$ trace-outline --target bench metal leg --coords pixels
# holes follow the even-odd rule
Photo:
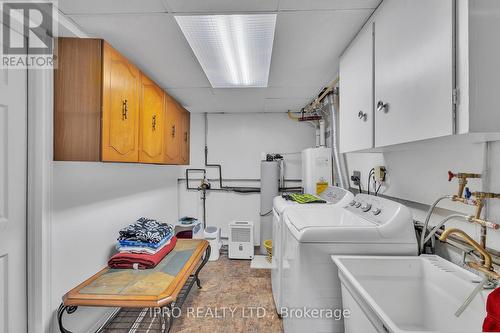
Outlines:
[[[206,250],[205,255],[201,263],[195,272],[194,275],[196,283],[199,289],[202,289],[200,280],[198,276],[199,273],[208,261],[211,253],[211,248],[209,244]]]
[[[61,333],[72,333],[72,332],[64,328],[62,320],[63,315],[66,311],[67,314],[71,314],[75,312],[76,311],[78,307],[76,306],[65,306],[62,302],[61,305],[60,305],[57,313],[58,323],[59,329]]]
[[[169,333],[174,319],[172,311],[173,311],[173,308],[171,304],[170,304],[166,306],[165,305],[166,311],[162,311],[162,312],[159,319],[160,321],[160,332],[163,333]]]

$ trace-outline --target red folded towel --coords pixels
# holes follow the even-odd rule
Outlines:
[[[153,255],[149,254],[122,253],[115,254],[108,262],[108,266],[111,268],[126,269],[146,269],[153,268],[169,253],[173,250],[176,244],[177,239],[174,235],[170,241],[170,243],[164,246],[160,251]]]
[[[491,292],[488,296],[486,306],[487,315],[483,323],[483,332],[500,332],[500,287]]]

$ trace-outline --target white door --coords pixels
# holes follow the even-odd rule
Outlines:
[[[453,29],[454,15],[454,0],[384,0],[375,19],[375,147],[383,146],[431,138],[453,134],[453,100],[452,96],[454,85],[454,33]]]
[[[340,103],[339,119],[340,151],[345,152],[371,148],[373,147],[373,128],[374,124],[373,109],[373,34],[372,23],[368,23],[356,38],[340,59],[340,69],[339,73],[340,81],[339,85]]]
[[[0,69],[0,333],[23,333],[27,331],[26,254],[26,235],[27,145],[27,71],[19,69],[13,70]]]

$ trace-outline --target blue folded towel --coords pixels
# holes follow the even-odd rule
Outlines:
[[[149,242],[145,242],[134,240],[119,240],[119,244],[122,246],[144,247],[147,247],[153,249],[158,249],[173,237],[173,233],[169,231],[160,241],[155,243]]]
[[[136,241],[148,243],[158,243],[168,234],[173,232],[173,226],[167,223],[163,223],[152,219],[142,217],[134,223],[124,228],[119,231],[119,241]]]

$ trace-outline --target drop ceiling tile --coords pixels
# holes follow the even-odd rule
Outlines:
[[[379,5],[382,0],[306,0],[308,1],[300,0],[280,0],[279,6],[279,10],[335,10],[358,9],[366,9],[375,8]]]
[[[308,103],[312,99],[306,98],[297,98],[293,99],[266,99],[265,101],[264,110],[267,112],[286,112],[289,110],[294,111],[298,111]]]
[[[210,87],[210,84],[172,15],[160,13],[161,14],[136,14],[71,16],[71,18],[89,34],[106,40],[138,66],[144,72],[163,87],[174,88],[197,87]]]
[[[266,91],[266,98],[283,99],[311,98],[321,90],[322,86],[319,84],[315,86],[308,86],[286,87],[268,87]]]
[[[366,21],[374,9],[362,9],[360,10],[336,11],[310,11],[280,12],[278,15],[269,82],[269,86],[297,87],[304,86],[321,86],[331,81],[338,72],[339,57],[341,53]]]
[[[256,112],[262,112],[264,109],[264,104],[266,88],[233,88],[229,89],[213,89],[216,99],[217,106],[220,110],[231,111],[248,112],[248,110],[252,110]]]
[[[142,13],[165,12],[166,8],[163,4],[162,0],[122,0],[118,1],[114,0],[58,0],[58,7],[64,14],[96,14],[119,13]]]
[[[178,101],[186,108],[201,106],[208,107],[212,107],[216,108],[216,97],[213,93],[211,88],[166,88],[167,92]]]
[[[200,0],[165,0],[169,9],[174,13],[216,13],[239,12],[251,12],[274,11],[278,10],[278,0]]]

